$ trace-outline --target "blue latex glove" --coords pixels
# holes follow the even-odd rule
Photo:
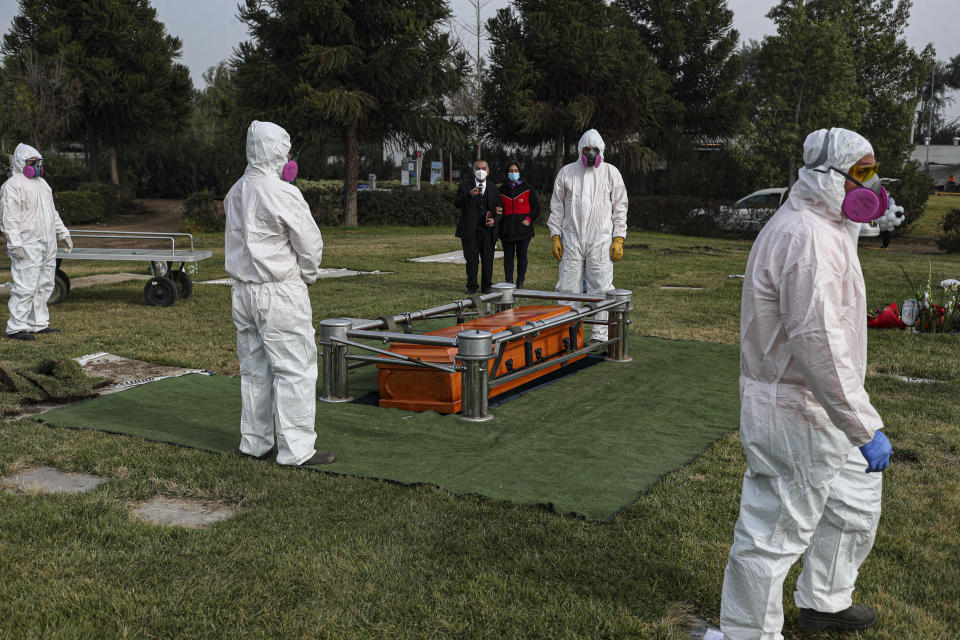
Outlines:
[[[884,470],[889,465],[890,457],[892,453],[892,447],[889,441],[882,431],[878,430],[870,442],[859,447],[868,464],[866,472],[879,472]]]

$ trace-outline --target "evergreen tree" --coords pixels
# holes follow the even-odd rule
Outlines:
[[[732,28],[733,12],[727,7],[727,0],[617,0],[630,14],[637,23],[659,67],[665,72],[671,83],[670,93],[680,108],[674,111],[672,120],[664,123],[665,128],[682,135],[700,139],[707,139],[730,135],[738,131],[742,124],[742,92],[737,87],[742,65],[737,54],[738,32]]]
[[[489,73],[484,88],[484,126],[500,143],[533,147],[545,144],[552,147],[554,174],[562,168],[565,147],[577,141],[584,130],[595,127],[604,137],[609,151],[633,169],[649,168],[654,158],[645,144],[645,134],[659,127],[665,110],[670,104],[665,76],[659,71],[630,18],[620,7],[607,5],[603,0],[515,0],[512,7],[499,10],[488,23],[491,46]]]
[[[884,173],[894,178],[910,152],[909,136],[918,87],[929,70],[929,49],[920,54],[907,46],[902,34],[909,17],[910,0],[865,0],[855,3],[844,0],[783,0],[767,14],[777,27],[777,34],[764,39],[757,57],[757,79],[752,102],[753,129],[746,136],[744,154],[749,167],[765,185],[793,182],[805,135],[816,129],[840,126],[856,130],[870,140],[878,157],[891,170]]]
[[[815,17],[811,3],[804,0],[784,0],[767,15],[776,23],[777,34],[764,39],[758,58],[758,76],[755,88],[754,128],[749,136],[757,163],[753,170],[772,184],[792,183],[796,175],[796,163],[801,154],[803,140],[810,131],[825,127],[840,126],[855,130],[859,129],[868,105],[857,85],[853,49],[843,27],[837,19]]]
[[[358,142],[389,139],[401,144],[415,142],[450,147],[462,137],[462,132],[437,109],[438,98],[459,88],[467,71],[466,59],[439,26],[451,15],[444,0],[245,0],[238,17],[249,25],[254,40],[240,44],[233,59],[242,114],[291,123],[292,133],[305,141],[340,135],[345,159],[345,225],[357,225]]]
[[[76,132],[87,140],[92,180],[98,180],[97,164],[98,150],[102,144],[109,153],[112,183],[119,184],[118,149],[133,142],[145,132],[173,128],[189,113],[192,85],[187,67],[175,62],[181,52],[181,40],[167,34],[148,0],[20,0],[20,13],[14,18],[11,29],[4,37],[1,52],[7,59],[31,48],[42,60],[51,61],[62,56],[73,77],[79,82],[82,89]]]

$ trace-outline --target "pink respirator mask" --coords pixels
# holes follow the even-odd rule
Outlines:
[[[42,160],[37,160],[31,164],[27,164],[23,169],[23,174],[28,178],[34,178],[43,176],[43,165]]]
[[[602,156],[599,154],[597,154],[591,163],[586,153],[581,153],[581,161],[584,167],[592,166],[596,168],[601,164],[602,160]]]
[[[840,210],[852,221],[860,223],[868,223],[883,216],[889,205],[889,194],[880,184],[879,178],[875,175],[865,182],[860,182],[847,173],[833,167],[829,167],[858,186],[846,193]]]
[[[297,176],[298,172],[298,164],[294,159],[290,159],[284,166],[281,172],[281,176],[283,180],[288,182],[293,183]]]

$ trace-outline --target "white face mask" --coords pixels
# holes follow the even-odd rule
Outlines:
[[[481,182],[484,181],[487,175],[487,171],[486,171],[482,169],[476,169],[475,174],[476,180]]]

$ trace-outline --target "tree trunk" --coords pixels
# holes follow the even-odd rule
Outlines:
[[[345,209],[344,225],[350,227],[358,227],[357,198],[358,148],[357,139],[357,125],[353,122],[344,129],[345,147],[345,163],[346,171],[344,191],[345,199],[344,205]]]
[[[88,167],[89,181],[94,183],[99,182],[99,147],[97,138],[94,134],[90,134],[87,150],[88,158]]]
[[[110,168],[111,182],[114,186],[119,187],[120,181],[118,167],[118,157],[116,145],[111,145],[108,149],[110,161]]]
[[[558,173],[559,173],[563,166],[564,144],[564,137],[562,132],[555,137],[554,152],[553,173],[554,179]]]
[[[799,121],[801,109],[804,98],[804,85],[801,85],[796,100],[793,119],[793,129],[796,133],[799,129]],[[795,181],[796,171],[796,163],[794,153],[789,153],[787,180],[788,188],[792,188]]]

